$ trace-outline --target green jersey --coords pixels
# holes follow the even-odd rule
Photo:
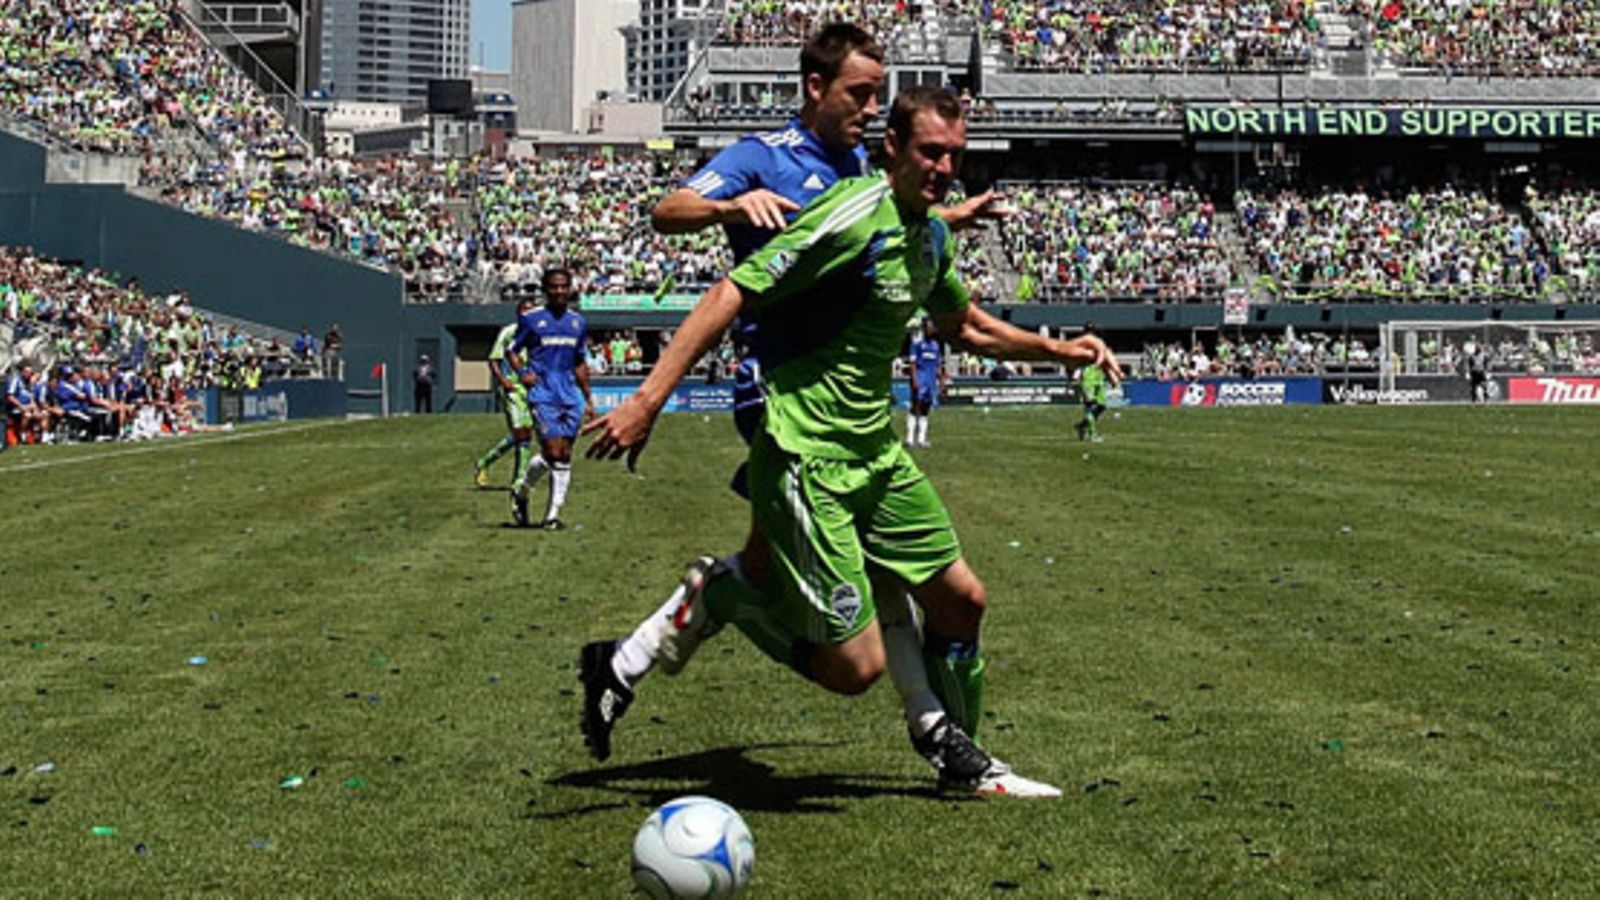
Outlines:
[[[946,223],[930,213],[913,214],[898,207],[885,174],[880,173],[840,181],[809,204],[785,230],[741,263],[728,277],[754,299],[757,351],[767,395],[765,427],[779,447],[791,453],[846,460],[869,460],[898,441],[891,427],[891,370],[905,340],[908,323],[923,308],[934,314],[961,312],[970,301],[954,267],[953,243]]]
[[[1103,370],[1097,366],[1090,366],[1082,369],[1081,380],[1081,385],[1084,401],[1104,403],[1107,390],[1107,381]]]
[[[514,381],[516,376],[505,360],[510,347],[515,339],[517,331],[517,323],[513,322],[501,329],[494,341],[489,352],[488,359],[491,366],[498,369]],[[495,384],[498,388],[499,383],[497,379]]]

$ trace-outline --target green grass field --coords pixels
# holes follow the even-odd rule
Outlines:
[[[741,451],[725,418],[666,417],[636,479],[612,465],[579,463],[565,533],[511,530],[504,494],[470,489],[469,461],[498,437],[498,418],[459,417],[292,426],[142,446],[27,449],[0,454],[0,775],[0,852],[8,894],[615,896],[627,892],[630,837],[653,805],[683,793],[711,793],[742,809],[759,844],[754,896],[1221,895],[1585,896],[1600,883],[1600,635],[1593,601],[1600,596],[1600,414],[1596,410],[1487,408],[1126,411],[1092,449],[1067,439],[1072,410],[941,411],[922,461],[952,508],[970,560],[990,586],[988,747],[1028,775],[1064,785],[1060,802],[978,801],[940,797],[908,744],[888,681],[858,699],[830,697],[766,660],[733,630],[715,639],[683,676],[645,681],[607,765],[591,764],[579,739],[573,661],[583,641],[624,633],[663,596],[692,555],[734,547],[746,512],[723,485]]]

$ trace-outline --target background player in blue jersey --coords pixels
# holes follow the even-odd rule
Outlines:
[[[717,155],[654,208],[653,227],[665,234],[687,233],[718,225],[725,229],[736,261],[742,260],[782,230],[800,209],[840,180],[868,172],[866,152],[862,144],[884,86],[883,49],[865,30],[845,22],[821,28],[803,47],[800,57],[804,101],[800,114],[778,130],[747,136]],[[598,700],[615,680],[627,692],[660,661],[670,674],[682,669],[703,635],[704,613],[698,613],[701,590],[710,579],[729,578],[753,592],[770,577],[771,560],[768,542],[753,522],[742,550],[721,559],[703,557],[691,563],[681,583],[661,608],[625,640],[593,644],[584,651],[586,695],[585,729],[592,753],[602,760],[608,755],[611,718],[598,719]],[[761,429],[764,413],[760,379],[761,337],[748,317],[740,317],[737,341],[752,351],[742,354],[735,376],[735,421],[747,445]],[[917,689],[899,673],[921,665],[919,631],[908,597],[883,602],[890,655],[905,659],[890,671],[903,700]],[[938,213],[952,228],[971,227],[1004,215],[1001,196],[988,191]],[[1006,771],[1002,777],[984,782],[979,792],[1019,785],[1023,780]],[[981,693],[981,661],[970,666],[975,678],[961,690]],[[734,476],[734,488],[744,496],[745,466]],[[619,716],[625,703],[613,707]],[[915,713],[907,706],[908,722]]]
[[[546,305],[519,316],[517,333],[506,355],[515,371],[519,371],[540,437],[541,452],[529,462],[526,474],[512,490],[513,513],[518,525],[528,525],[527,500],[529,491],[548,468],[551,475],[549,502],[540,526],[553,531],[563,527],[559,515],[569,489],[571,474],[571,447],[582,421],[593,417],[594,408],[590,387],[590,373],[583,354],[587,344],[586,321],[568,305],[574,292],[571,270],[558,267],[546,270],[541,283]]]
[[[934,321],[930,318],[923,320],[920,336],[912,341],[909,348],[911,393],[909,414],[905,442],[908,447],[929,447],[928,432],[929,416],[948,379],[943,364],[943,346],[936,337]]]

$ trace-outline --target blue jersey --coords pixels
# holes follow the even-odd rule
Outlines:
[[[559,317],[542,307],[519,316],[516,335],[510,349],[527,355],[527,367],[536,376],[536,384],[527,392],[530,403],[553,405],[582,405],[584,397],[575,377],[576,368],[584,362],[584,350],[586,346],[586,322],[580,314],[570,308]]]
[[[708,199],[727,200],[756,189],[767,189],[803,207],[840,179],[866,174],[869,170],[866,151],[862,146],[838,153],[830,153],[815,135],[796,118],[780,129],[746,136],[725,149],[684,182],[683,186]],[[776,232],[747,225],[725,225],[725,229],[736,263],[765,244]]]
[[[936,387],[943,357],[942,346],[937,340],[917,338],[910,344],[910,356],[915,369],[917,382],[923,390],[928,390]]]
[[[20,372],[14,372],[7,379],[6,395],[21,406],[32,406],[34,402],[34,391],[32,386],[23,379]]]
[[[57,384],[56,399],[62,409],[69,412],[80,411],[87,406],[87,398],[81,382],[75,380],[61,379]]]

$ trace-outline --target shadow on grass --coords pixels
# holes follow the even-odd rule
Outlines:
[[[740,810],[809,813],[835,813],[843,810],[840,801],[886,796],[916,797],[944,802],[965,799],[939,793],[928,780],[868,775],[811,774],[791,777],[780,774],[774,766],[748,758],[751,751],[836,746],[822,743],[779,743],[717,749],[640,763],[569,773],[546,782],[553,786],[613,791],[633,801],[594,805],[530,815],[531,819],[566,819],[640,803],[654,807],[684,794],[710,795]]]

